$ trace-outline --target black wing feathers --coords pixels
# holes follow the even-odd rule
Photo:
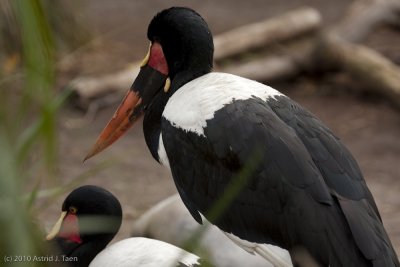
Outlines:
[[[174,127],[164,118],[162,122],[162,134],[175,183],[186,206],[197,221],[201,222],[200,211],[204,216],[219,197],[225,193],[226,187],[257,151],[262,151],[262,162],[248,180],[245,186],[217,223],[218,228],[252,242],[275,244],[290,249],[298,245],[306,247],[321,264],[333,266],[363,266],[368,259],[376,266],[383,266],[382,262],[390,266],[400,266],[380,219],[375,203],[367,187],[357,164],[352,156],[330,130],[311,114],[289,99],[283,96],[264,100],[256,98],[235,101],[216,112],[211,120],[208,120],[203,136]],[[377,244],[363,244],[367,241],[372,241]],[[359,220],[368,220],[360,225]],[[385,261],[382,257],[390,259]]]
[[[271,99],[268,103],[277,115],[291,127],[295,130],[297,134],[307,148],[310,154],[332,192],[332,193],[338,197],[340,206],[344,214],[357,244],[367,259],[372,261],[374,266],[392,266],[395,262],[398,266],[398,259],[391,245],[390,241],[382,224],[380,215],[375,202],[363,178],[361,171],[352,155],[336,136],[314,116],[287,97],[279,97],[276,99]]]

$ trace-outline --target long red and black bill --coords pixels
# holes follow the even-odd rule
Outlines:
[[[152,98],[157,92],[163,88],[168,77],[167,74],[161,72],[148,64],[142,67],[130,90],[128,92],[113,116],[99,136],[95,144],[85,158],[84,161],[94,156],[112,144],[125,133],[144,112],[144,107],[149,104]]]

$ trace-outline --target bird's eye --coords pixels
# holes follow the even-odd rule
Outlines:
[[[76,214],[77,212],[77,208],[75,207],[70,207],[69,209],[69,213]]]

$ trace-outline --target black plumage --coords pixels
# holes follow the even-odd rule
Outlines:
[[[247,180],[243,188],[220,218],[214,223],[223,230],[251,242],[273,244],[291,250],[303,245],[318,262],[325,266],[369,266],[397,266],[397,258],[381,222],[378,210],[370,192],[367,187],[355,160],[338,138],[313,115],[285,96],[281,96],[264,101],[256,98],[234,102],[217,111],[213,119],[208,121],[203,136],[181,130],[164,119],[162,123],[162,134],[175,183],[184,202],[196,220],[201,221],[200,212],[205,215],[219,197],[225,193],[226,187],[249,159],[253,159],[258,154],[260,158],[258,165]]]

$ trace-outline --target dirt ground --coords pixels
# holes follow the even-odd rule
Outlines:
[[[309,77],[303,76],[289,83],[276,83],[275,87],[291,97],[313,112],[335,132],[349,148],[357,159],[380,210],[384,223],[398,254],[400,255],[400,144],[400,111],[378,96],[350,92],[330,77]],[[214,34],[251,22],[281,13],[303,5],[309,5],[317,8],[321,11],[325,23],[330,24],[342,16],[343,12],[350,1],[291,0],[211,1],[173,1],[85,0],[79,10],[81,18],[92,30],[95,40],[93,47],[84,54],[82,61],[67,72],[60,75],[61,86],[75,76],[107,73],[120,69],[130,62],[141,59],[145,54],[148,47],[146,36],[147,24],[156,12],[172,5],[184,5],[192,7],[204,16]],[[128,237],[133,221],[147,209],[159,201],[176,192],[170,172],[154,162],[145,144],[140,122],[124,137],[103,153],[82,165],[82,160],[115,109],[115,105],[98,112],[94,120],[80,127],[70,126],[74,120],[82,117],[82,112],[69,106],[63,109],[60,116],[60,139],[61,175],[64,182],[103,161],[113,161],[112,165],[87,179],[84,183],[100,185],[113,192],[121,201],[124,211],[123,227],[115,240]],[[395,45],[392,38],[397,38],[383,30],[377,32],[367,40],[367,44],[389,55],[396,61],[400,59],[400,47]],[[59,214],[62,199],[60,198],[48,210],[47,225],[54,222]]]

